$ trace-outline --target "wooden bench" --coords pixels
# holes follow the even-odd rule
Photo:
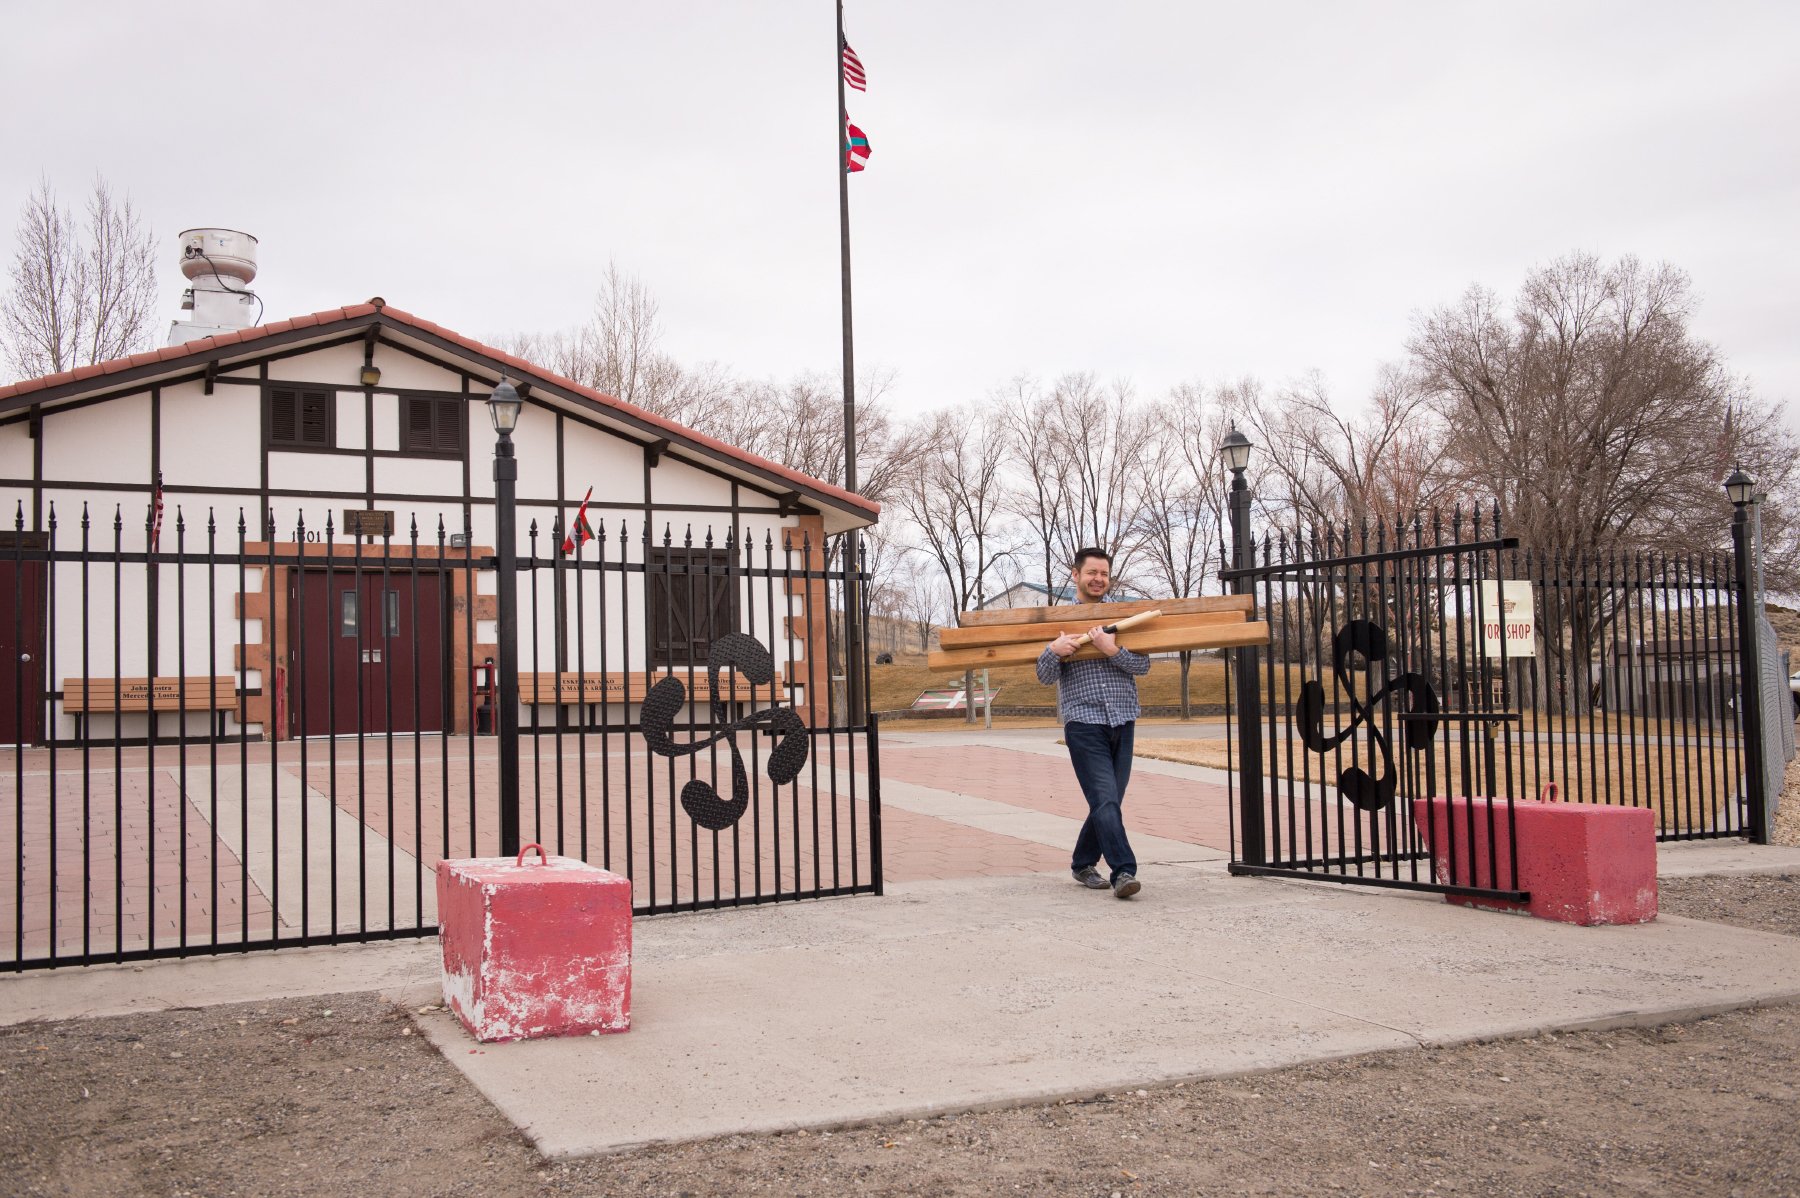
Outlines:
[[[64,712],[78,716],[78,736],[85,740],[90,716],[116,713],[162,712],[215,712],[218,736],[225,735],[225,713],[238,710],[240,700],[234,676],[192,676],[188,677],[125,678],[97,677],[63,679],[62,702]]]
[[[704,704],[711,697],[705,668],[696,668],[690,676],[685,667],[672,671],[658,672],[520,673],[520,703],[528,705],[595,705],[603,703],[642,703],[655,683],[666,677],[674,677]],[[733,671],[730,693],[722,697],[733,702],[767,701],[773,698],[785,699],[786,686],[778,670],[773,688],[767,685],[752,687],[746,678]]]

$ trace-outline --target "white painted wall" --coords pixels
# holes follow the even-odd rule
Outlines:
[[[34,445],[27,422],[21,422],[0,426],[0,476],[29,478],[33,475]]]
[[[269,456],[269,479],[272,488],[314,491],[345,491],[364,493],[366,480],[364,458],[360,455],[344,455],[328,453],[294,453],[272,452]]]
[[[564,469],[571,502],[578,502],[589,486],[593,486],[597,501],[624,503],[641,503],[643,499],[643,449],[627,439],[597,431],[585,425],[565,420],[564,444],[565,448]]]
[[[363,347],[360,342],[320,350],[270,362],[268,377],[273,381],[300,382],[350,388],[360,385],[360,375],[363,359]],[[383,381],[389,385],[399,385],[388,380],[384,364]]]
[[[438,366],[397,350],[392,347],[378,344],[374,350],[373,362],[381,371],[381,386],[386,387],[449,392],[460,392],[462,388],[462,376],[457,372]],[[359,380],[362,361],[362,350],[360,345],[355,348],[355,364],[350,378]]]
[[[361,450],[367,447],[369,423],[363,391],[339,391],[335,393],[336,411],[335,447],[340,450]]]
[[[258,388],[231,385],[215,386],[213,395],[205,395],[202,383],[195,382],[164,388],[161,394],[161,463],[165,485],[201,485],[256,489],[260,484],[261,393]]]
[[[42,422],[45,477],[99,481],[150,482],[150,397],[146,392],[65,411],[46,412]]]
[[[671,457],[664,457],[651,474],[651,493],[658,506],[689,503],[710,504],[730,504],[731,484],[730,480],[702,471]]]

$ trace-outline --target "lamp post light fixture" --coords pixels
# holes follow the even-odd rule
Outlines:
[[[487,400],[490,418],[497,435],[493,469],[495,488],[495,546],[497,594],[498,708],[494,725],[499,741],[499,818],[500,854],[506,857],[516,856],[520,848],[520,817],[518,719],[517,573],[515,546],[517,462],[512,437],[524,404],[516,388],[503,376]]]
[[[1266,864],[1267,856],[1264,836],[1263,787],[1261,759],[1260,689],[1255,647],[1241,647],[1236,652],[1238,726],[1238,758],[1242,862],[1254,866]],[[1247,571],[1255,564],[1250,529],[1251,496],[1245,475],[1254,446],[1233,424],[1218,449],[1231,472],[1230,511],[1233,539],[1233,594],[1255,596],[1255,583]]]
[[[1219,451],[1232,471],[1240,476],[1247,467],[1254,446],[1234,423],[1221,443]]]
[[[1767,763],[1762,706],[1762,666],[1750,527],[1750,506],[1755,501],[1756,481],[1739,467],[1722,483],[1733,505],[1731,529],[1734,552],[1740,704],[1744,747],[1744,780],[1748,833],[1751,843],[1768,844],[1767,795]]]

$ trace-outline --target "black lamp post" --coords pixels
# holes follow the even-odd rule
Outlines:
[[[517,463],[511,438],[522,408],[522,401],[515,387],[503,377],[488,399],[489,412],[497,437],[493,470],[496,504],[495,546],[497,585],[498,708],[495,725],[499,740],[500,784],[499,830],[501,856],[514,857],[520,850],[520,814],[518,725],[517,570],[515,546]]]
[[[1242,859],[1246,865],[1266,864],[1260,731],[1260,691],[1255,648],[1246,646],[1236,650],[1237,676],[1239,797]],[[1245,572],[1255,564],[1250,529],[1251,496],[1245,475],[1254,445],[1233,425],[1220,444],[1219,453],[1233,474],[1229,498],[1233,541],[1233,568]],[[1233,593],[1254,596],[1254,581],[1246,574],[1240,574],[1233,579]]]
[[[1755,497],[1756,481],[1739,467],[1723,483],[1733,505],[1732,534],[1738,603],[1737,611],[1742,729],[1745,752],[1744,784],[1747,801],[1748,832],[1751,843],[1768,844],[1764,745],[1761,684],[1762,677],[1749,525],[1749,508]]]

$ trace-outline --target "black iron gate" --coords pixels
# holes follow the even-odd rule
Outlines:
[[[1231,732],[1258,764],[1237,771],[1232,871],[1520,899],[1514,844],[1515,801],[1544,798],[1653,808],[1661,840],[1746,834],[1735,591],[1725,555],[1594,554],[1523,549],[1481,510],[1397,524],[1366,523],[1277,534],[1249,547],[1247,564],[1224,575],[1253,586],[1273,643],[1251,658]]]
[[[0,620],[15,647],[0,706],[0,785],[12,805],[0,820],[0,968],[16,969],[415,936],[436,932],[435,863],[499,853],[505,775],[497,741],[495,554],[442,527],[346,536],[330,521],[172,520],[129,525],[117,510],[62,526],[50,507],[43,535],[25,533],[21,506],[13,538],[0,544]],[[882,890],[877,730],[873,717],[852,719],[831,683],[842,672],[846,624],[868,614],[843,610],[847,568],[807,529],[733,527],[699,536],[638,525],[606,527],[567,554],[532,524],[518,560],[519,830],[523,839],[629,876],[638,915]]]

